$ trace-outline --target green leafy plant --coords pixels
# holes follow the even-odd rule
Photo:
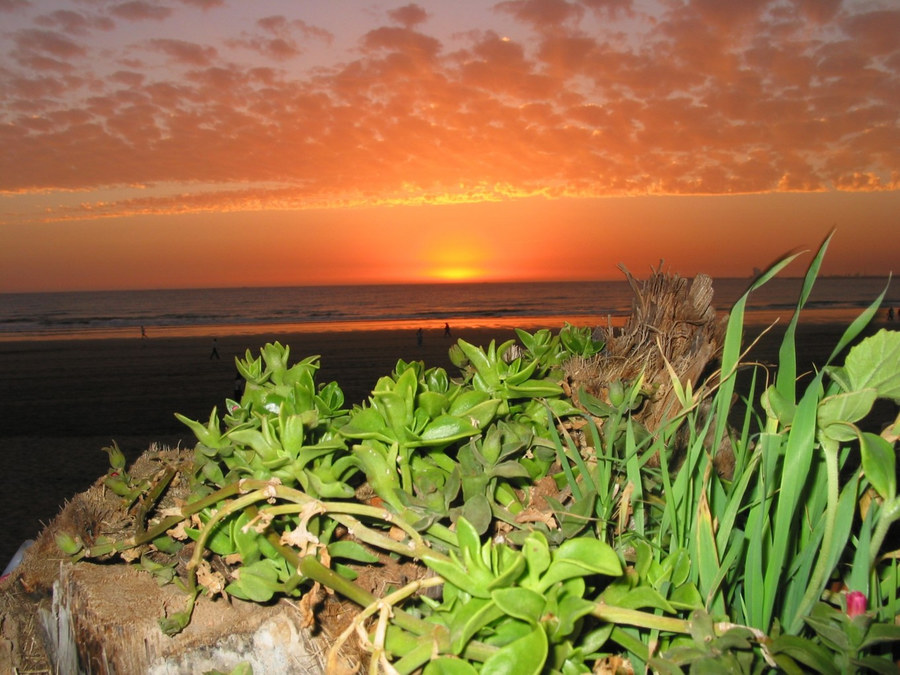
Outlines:
[[[900,639],[897,552],[883,551],[890,527],[900,518],[895,459],[898,420],[876,434],[866,421],[878,398],[900,403],[900,333],[884,331],[862,338],[881,296],[849,326],[826,363],[811,376],[797,376],[795,331],[827,250],[827,239],[810,264],[793,317],[786,328],[774,376],[744,367],[743,320],[748,296],[794,260],[786,257],[760,276],[731,309],[718,372],[698,385],[681,381],[669,366],[678,407],[652,432],[637,422],[637,413],[655,394],[642,377],[605,383],[606,399],[564,387],[564,365],[571,359],[590,359],[604,349],[588,329],[567,325],[558,333],[516,331],[517,339],[481,348],[460,339],[449,354],[459,374],[404,360],[376,383],[366,401],[347,407],[338,383],[317,384],[318,356],[291,364],[289,347],[276,343],[236,361],[246,386],[240,401],[227,400],[223,418],[214,409],[205,423],[178,416],[197,436],[186,497],[176,513],[154,511],[178,469],[170,468],[154,481],[135,480],[125,472],[124,457],[112,447],[106,485],[136,510],[134,533],[87,543],[76,534],[60,534],[59,547],[77,559],[127,553],[161,581],[179,583],[186,592],[185,608],[160,620],[170,635],[184,629],[199,594],[224,594],[258,602],[305,595],[316,582],[338,592],[362,609],[336,647],[364,625],[374,626],[367,634],[372,666],[399,673],[581,673],[614,656],[659,672],[889,672],[891,642]],[[377,599],[355,582],[360,573],[390,558],[419,562],[423,576]],[[185,574],[164,558],[194,542]],[[749,376],[741,409],[734,406],[738,377]],[[722,452],[730,453],[734,470],[724,475],[716,464]],[[210,554],[218,556],[228,573],[218,576],[207,567]]]

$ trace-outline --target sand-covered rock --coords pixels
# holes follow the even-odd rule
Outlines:
[[[256,604],[231,598],[199,596],[187,628],[172,638],[161,630],[157,619],[184,608],[187,595],[173,583],[160,585],[152,575],[118,557],[98,562],[70,562],[60,551],[55,540],[60,531],[87,539],[112,534],[128,520],[120,498],[105,487],[102,477],[87,491],[72,498],[26,552],[22,564],[0,584],[0,672],[118,674],[141,673],[175,675],[217,671],[228,673],[241,663],[249,664],[255,673],[321,673],[333,631],[326,627],[309,625],[309,616],[296,603],[286,600],[269,604]],[[187,460],[185,451],[161,450],[153,446],[128,470],[132,477],[152,476],[162,466]]]

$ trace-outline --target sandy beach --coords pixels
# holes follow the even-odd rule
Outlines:
[[[379,377],[390,373],[399,358],[424,361],[427,366],[442,366],[455,375],[447,351],[458,336],[479,345],[513,336],[513,330],[454,330],[452,337],[443,336],[443,329],[426,330],[420,347],[414,331],[379,331],[216,337],[219,359],[211,358],[213,337],[79,340],[20,342],[0,342],[0,404],[5,420],[0,429],[0,454],[4,460],[0,496],[0,569],[24,539],[34,537],[67,499],[89,487],[110,466],[103,448],[115,440],[131,462],[154,442],[164,445],[193,447],[195,440],[189,430],[173,416],[176,411],[194,419],[207,420],[213,407],[223,408],[225,399],[232,397],[236,372],[234,360],[250,349],[255,357],[265,343],[277,340],[290,346],[292,362],[316,354],[322,357],[317,382],[338,381],[349,404],[363,401]]]
[[[206,421],[214,405],[221,409],[225,399],[232,396],[235,375],[234,358],[249,349],[255,356],[264,343],[276,340],[291,346],[292,362],[316,353],[322,357],[317,382],[338,381],[350,405],[364,400],[379,377],[390,373],[398,358],[424,361],[426,366],[444,366],[452,377],[458,371],[449,363],[448,350],[458,336],[478,345],[515,336],[511,329],[454,329],[452,337],[444,337],[442,329],[426,330],[420,347],[414,331],[383,331],[216,336],[218,359],[211,357],[213,336],[182,338],[150,338],[17,342],[0,342],[0,406],[5,416],[0,432],[0,450],[3,460],[3,488],[0,492],[0,562],[3,566],[24,538],[33,538],[67,499],[88,487],[109,468],[103,447],[115,440],[131,462],[152,443],[192,447],[195,441],[189,430],[174,418],[175,412]],[[844,325],[816,324],[800,329],[798,344],[802,369],[825,360],[837,341]],[[749,355],[757,361],[775,362],[780,329],[765,336]],[[758,335],[759,327],[747,327],[746,336]],[[867,333],[887,325],[883,322],[874,322]]]

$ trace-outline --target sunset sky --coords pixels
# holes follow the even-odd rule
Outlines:
[[[825,272],[885,275],[900,270],[900,11],[897,0],[592,0],[424,1],[168,0],[0,0],[0,292],[468,280],[619,279],[618,262],[640,275],[661,260],[681,275],[747,276],[792,249],[813,249],[835,227]]]

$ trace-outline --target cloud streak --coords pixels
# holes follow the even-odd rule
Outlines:
[[[890,4],[800,0],[755,0],[732,4],[701,0],[650,5],[620,0],[500,2],[462,31],[447,32],[448,18],[415,4],[388,7],[366,30],[327,24],[290,2],[248,24],[222,3],[210,0],[177,4],[56,2],[54,11],[10,0],[0,3],[5,25],[0,44],[0,191],[7,201],[33,193],[85,192],[82,205],[49,199],[40,217],[47,220],[132,214],[476,200],[535,195],[586,197],[637,194],[721,194],[783,191],[900,190],[900,11]],[[93,190],[141,185],[146,196],[101,202],[90,198]],[[211,27],[200,40],[181,28],[199,17]]]

